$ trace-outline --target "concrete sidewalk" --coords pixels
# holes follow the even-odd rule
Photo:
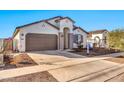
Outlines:
[[[58,81],[63,82],[68,81],[72,81],[73,79],[77,79],[81,77],[84,77],[93,73],[95,73],[99,71],[106,70],[104,69],[109,69],[113,67],[118,66],[119,64],[107,61],[102,61],[104,60],[100,61],[102,60],[98,60],[96,61],[89,62],[82,64],[84,63],[80,64],[79,64],[71,66],[60,68],[48,71],[53,77],[54,75],[54,79],[55,77]]]
[[[66,71],[70,71],[73,73],[68,72],[70,73],[69,76],[74,76],[75,73],[75,76],[77,72],[79,76],[81,74],[82,76],[82,73],[86,73],[86,72],[90,73],[90,71],[96,71],[101,70],[107,67],[107,68],[118,65],[119,64],[116,64],[112,62],[108,62],[104,61],[100,62],[96,61],[98,62],[92,62],[90,61],[102,60],[100,59],[105,59],[109,58],[113,56],[116,56],[124,54],[124,53],[117,53],[119,54],[115,54],[103,56],[99,57],[101,56],[90,58],[77,58],[64,61],[59,62],[55,62],[51,64],[44,64],[36,66],[28,67],[19,68],[15,69],[6,70],[0,71],[0,79],[10,78],[13,77],[29,74],[39,72],[46,71],[50,71],[50,72],[53,76],[54,76],[60,81],[67,81],[71,79],[73,79],[73,77],[72,77],[69,79],[67,78],[63,80],[61,78],[59,79],[56,75],[59,71],[60,76],[58,77],[62,77],[61,76],[63,77],[63,75],[66,77],[66,74],[61,74],[61,73],[65,73]],[[61,69],[64,68],[64,70],[57,71],[57,69]],[[86,70],[82,68],[87,68]],[[55,71],[54,73],[52,72],[51,71]],[[79,70],[79,74],[78,72]]]

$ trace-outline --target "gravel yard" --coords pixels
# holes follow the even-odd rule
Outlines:
[[[16,56],[11,60],[10,64],[15,65],[18,67],[23,67],[30,66],[37,65],[31,57],[29,57],[25,52],[24,54],[20,54]]]
[[[124,56],[119,56],[117,57],[106,59],[105,60],[114,62],[122,64],[124,64]]]
[[[92,57],[96,56],[109,54],[113,53],[117,53],[121,51],[112,49],[99,48],[93,48],[95,49],[91,49],[89,54],[87,56],[87,49],[74,49],[74,51],[69,51],[72,53],[78,54],[83,56]]]
[[[9,55],[10,56],[6,56],[4,57],[5,65],[6,66],[0,67],[0,70],[3,70],[15,68],[24,67],[37,65],[27,54],[23,53],[24,54],[20,54],[13,57],[11,54],[11,56]]]

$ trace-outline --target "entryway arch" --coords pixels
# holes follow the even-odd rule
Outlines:
[[[64,27],[66,28],[63,28],[64,38],[64,49],[68,49],[69,47],[69,37],[70,29],[68,27]]]
[[[96,43],[95,47],[100,47],[100,37],[98,36],[97,35],[94,39],[95,45]]]

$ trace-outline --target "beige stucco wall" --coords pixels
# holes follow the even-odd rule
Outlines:
[[[103,39],[103,34],[92,34],[92,39],[93,39],[97,36],[101,39]]]
[[[73,33],[73,22],[68,19],[64,19],[60,21],[60,31],[58,31],[62,34],[60,35],[63,35],[63,37],[60,37],[60,50],[63,50],[64,49],[64,28],[68,28],[69,29],[69,33]],[[71,45],[72,39],[68,40],[70,41],[70,45],[69,43],[70,48],[74,48],[73,47],[72,43]]]
[[[20,29],[20,39],[21,45],[22,47],[18,50],[22,52],[25,51],[26,47],[26,44],[25,46],[26,42],[26,38],[25,38],[27,33],[33,33],[46,34],[56,34],[58,37],[58,30],[55,28],[54,28],[48,24],[44,22],[39,23],[28,26],[24,27]],[[21,34],[24,34],[24,36],[21,36]]]
[[[73,22],[68,19],[64,19],[60,21],[60,32],[63,32],[63,29],[66,27],[70,29],[70,32],[68,33],[73,33]]]
[[[59,22],[57,23],[54,21],[60,19],[58,16],[58,18],[54,18],[54,19],[47,21],[52,24],[53,24],[58,27],[60,26],[60,23]]]
[[[13,38],[13,50],[20,50],[20,42],[21,44],[20,39],[20,32],[16,33],[18,34]],[[16,46],[16,44],[17,44],[17,45]]]
[[[69,36],[70,34],[69,41],[70,41],[69,48],[73,48],[73,47],[78,45],[74,45],[73,40],[73,34],[79,34],[83,35],[83,42],[84,48],[86,47],[87,37],[87,33],[83,32],[82,30],[78,29],[74,31],[73,32],[73,27],[74,23],[70,20],[66,18],[67,19],[64,19],[60,20],[60,23],[56,23],[55,20],[59,18],[54,18],[56,19],[49,20],[50,23],[55,25],[59,27],[60,28],[59,30],[53,27],[45,22],[42,22],[34,24],[20,28],[20,32],[14,37],[14,40],[18,40],[19,44],[18,42],[18,48],[20,52],[24,52],[26,48],[26,35],[29,33],[45,34],[56,34],[58,37],[58,49],[63,50],[64,48],[64,33],[63,29],[66,28],[70,29],[69,30]],[[15,50],[15,45],[14,48]]]
[[[91,36],[92,41],[90,42],[94,43],[94,40],[97,35],[101,40],[105,39],[105,37],[109,34],[106,32],[98,34],[92,34],[92,38]],[[101,41],[100,43],[100,47],[107,47],[107,43],[106,45],[104,41]]]

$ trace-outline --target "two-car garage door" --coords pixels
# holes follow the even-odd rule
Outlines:
[[[26,37],[26,51],[34,51],[49,50],[56,50],[57,48],[57,35],[53,34],[39,34],[29,33],[31,34],[27,34]]]

